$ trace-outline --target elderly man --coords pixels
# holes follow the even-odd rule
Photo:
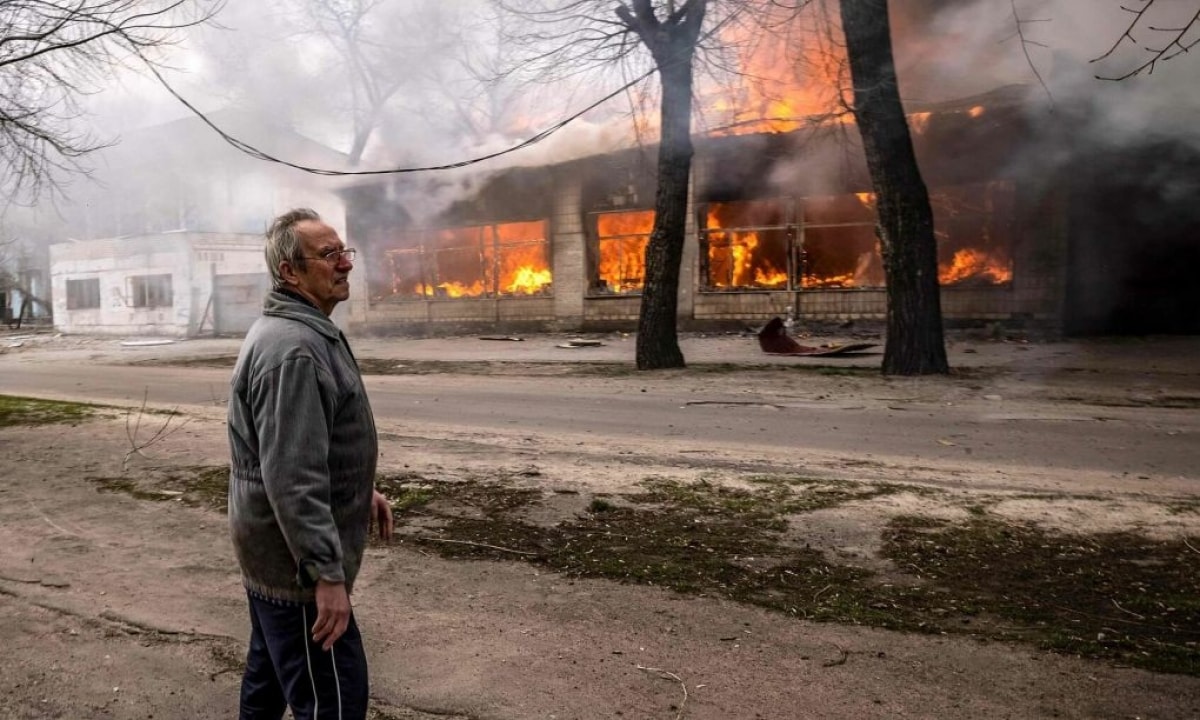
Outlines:
[[[231,466],[229,513],[232,538],[248,595],[252,629],[241,693],[241,719],[281,718],[289,705],[296,720],[365,718],[368,695],[367,661],[349,600],[371,523],[378,525],[380,537],[389,540],[393,527],[392,509],[373,485],[378,450],[375,424],[358,367],[345,337],[329,317],[337,303],[348,298],[354,250],[346,248],[335,231],[312,210],[298,208],[275,219],[266,234],[266,258],[274,287],[264,300],[263,313],[248,332],[234,371],[228,413]]]

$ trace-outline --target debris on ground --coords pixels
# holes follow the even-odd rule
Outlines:
[[[172,339],[142,339],[140,340],[124,340],[119,343],[123,347],[149,347],[169,345],[174,344],[176,341]]]
[[[574,338],[558,344],[555,347],[571,349],[573,348],[596,347],[600,347],[604,345],[603,341],[595,340],[591,340],[579,338]]]
[[[856,353],[877,346],[873,343],[829,344],[815,347],[802,345],[795,341],[788,333],[784,323],[779,317],[773,317],[758,334],[759,345],[765,354],[780,355],[829,356]]]

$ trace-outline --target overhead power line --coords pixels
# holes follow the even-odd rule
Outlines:
[[[527,148],[538,143],[589,112],[631,88],[656,72],[653,68],[628,83],[562,120],[511,147],[495,152],[448,164],[369,170],[346,171],[312,167],[293,162],[277,157],[233,136],[221,128],[177,91],[163,76],[156,67],[138,52],[140,57],[163,87],[192,113],[234,148],[252,157],[316,175],[327,176],[362,176],[415,173],[455,169],[477,164]]]

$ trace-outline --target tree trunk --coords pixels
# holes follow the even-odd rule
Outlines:
[[[949,368],[945,350],[937,269],[937,248],[928,193],[918,167],[899,93],[892,51],[887,0],[839,0],[854,90],[854,114],[862,140],[875,194],[878,217],[877,229],[882,245],[887,283],[887,334],[882,370],[885,375],[948,374]]]
[[[662,134],[658,157],[658,177],[655,205],[655,220],[645,255],[645,278],[640,309],[636,346],[636,363],[639,370],[685,367],[685,361],[678,344],[677,327],[678,293],[688,202],[688,188],[693,148],[690,134],[692,69],[689,61],[659,71],[663,86],[661,110]]]
[[[617,13],[639,36],[652,53],[662,85],[660,116],[662,130],[658,156],[658,172],[653,229],[645,253],[645,276],[636,339],[636,365],[639,370],[646,370],[685,367],[685,361],[679,346],[677,332],[678,289],[685,236],[688,202],[688,189],[693,151],[691,127],[694,52],[707,7],[707,0],[689,0],[676,9],[674,3],[668,16],[662,23],[656,20],[651,3],[638,0],[631,10],[619,5]]]

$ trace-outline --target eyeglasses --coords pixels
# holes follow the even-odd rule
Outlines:
[[[343,257],[352,262],[354,261],[357,253],[356,248],[345,248],[343,249],[333,249],[325,251],[318,256],[300,256],[305,259],[314,260],[322,260],[328,263],[336,265]]]

